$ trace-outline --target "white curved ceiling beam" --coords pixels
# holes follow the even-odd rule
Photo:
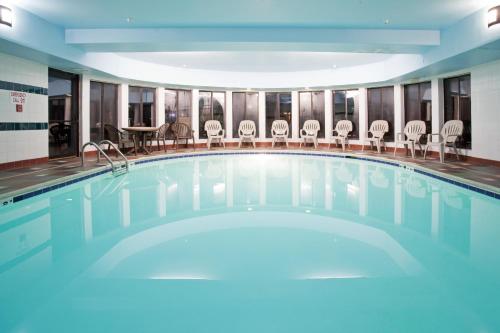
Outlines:
[[[113,52],[120,51],[124,52],[173,51],[233,51],[237,50],[296,51],[324,51],[361,52],[408,53],[421,53],[432,47],[440,46],[440,30],[406,30],[382,29],[378,30],[362,29],[289,28],[162,28],[160,29],[66,29],[65,34],[65,40],[67,44],[82,47],[88,51],[99,52]]]

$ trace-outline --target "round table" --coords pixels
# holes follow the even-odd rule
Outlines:
[[[160,127],[124,127],[123,130],[130,132],[137,135],[141,138],[140,140],[140,144],[139,149],[143,151],[144,151],[145,154],[151,154],[151,153],[147,148],[146,140],[147,138],[147,134],[150,133],[152,134],[157,132],[159,128]]]

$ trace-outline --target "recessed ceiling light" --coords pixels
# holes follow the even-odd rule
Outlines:
[[[186,68],[188,66],[185,64],[183,64],[182,67]]]
[[[337,65],[335,65],[331,66],[335,69],[337,68]]]

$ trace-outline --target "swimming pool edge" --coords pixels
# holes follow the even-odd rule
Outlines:
[[[332,158],[341,158],[366,161],[404,168],[426,176],[446,182],[496,199],[500,199],[500,188],[481,183],[430,169],[417,164],[405,161],[398,161],[376,156],[365,156],[349,153],[299,150],[280,151],[265,149],[247,150],[246,151],[236,150],[223,150],[210,151],[173,153],[173,154],[157,156],[146,156],[129,162],[131,166],[140,165],[175,159],[189,158],[201,156],[244,155],[267,155],[302,156],[310,156]],[[45,182],[32,186],[5,193],[0,196],[0,207],[4,207],[42,194],[111,172],[111,167],[107,166],[102,166],[91,170],[83,171],[73,175]]]

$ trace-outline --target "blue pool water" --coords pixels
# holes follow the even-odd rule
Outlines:
[[[0,332],[404,332],[500,332],[500,201],[405,169],[371,162],[334,158],[274,155],[233,155],[180,159],[134,166],[129,174],[115,178],[107,174],[10,205],[0,210]]]

